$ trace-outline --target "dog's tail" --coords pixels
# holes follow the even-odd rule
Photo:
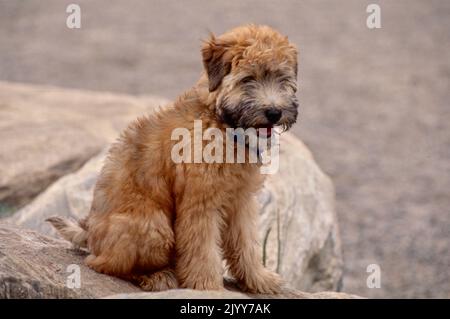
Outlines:
[[[63,238],[72,243],[75,247],[80,248],[87,248],[87,233],[86,228],[82,220],[77,223],[69,219],[57,216],[56,216],[45,219],[47,222],[51,223],[53,227],[54,227]]]

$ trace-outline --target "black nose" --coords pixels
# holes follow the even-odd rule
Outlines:
[[[281,117],[282,113],[281,110],[274,108],[270,108],[265,111],[265,114],[268,120],[273,124],[277,123]]]

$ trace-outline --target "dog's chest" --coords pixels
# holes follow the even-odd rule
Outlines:
[[[183,167],[179,165],[176,170],[175,186],[174,190],[174,194],[199,193],[215,195],[219,197],[227,197],[235,195],[241,195],[244,193],[255,193],[263,186],[264,178],[257,165],[244,163],[242,164],[211,164],[207,165],[203,164],[189,164]]]
[[[237,194],[244,192],[257,192],[262,186],[264,179],[260,172],[258,165],[246,164],[229,164],[217,169],[213,177],[210,181],[211,185],[209,185],[211,189],[215,189],[218,193]]]

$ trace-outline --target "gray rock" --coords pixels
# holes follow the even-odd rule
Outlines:
[[[336,217],[334,209],[334,192],[332,184],[328,177],[324,175],[303,143],[291,135],[283,134],[281,139],[280,168],[278,173],[269,176],[259,198],[262,205],[260,216],[260,230],[265,265],[283,275],[284,279],[297,289],[308,291],[339,290],[342,274],[342,262]],[[43,220],[52,215],[68,216],[76,219],[88,214],[95,181],[102,164],[104,153],[91,159],[77,172],[63,177],[52,185],[30,204],[7,220],[11,223],[33,229],[48,235],[55,235],[54,230]]]
[[[5,298],[88,298],[101,297],[116,293],[128,293],[137,292],[141,290],[129,283],[116,278],[96,273],[83,265],[83,259],[87,253],[71,249],[70,245],[63,241],[39,234],[33,231],[20,229],[0,223],[0,299]],[[74,270],[68,269],[69,265],[76,265],[80,267],[80,289],[68,289],[67,282]]]
[[[0,159],[0,207],[15,207],[25,204],[59,177],[74,171],[116,137],[119,131],[133,118],[158,105],[165,104],[166,100],[151,97],[139,98],[124,95],[83,91],[0,82],[0,134],[1,138]]]
[[[56,236],[56,232],[44,219],[56,215],[70,217],[75,219],[79,219],[88,214],[93,194],[93,189],[99,172],[102,166],[106,150],[91,159],[77,171],[64,176],[54,183],[29,204],[20,210],[11,217],[4,220],[9,223],[23,226],[30,229],[36,230],[41,233],[49,235]]]
[[[192,299],[199,298],[227,298],[238,299],[255,297],[259,298],[270,297],[259,295],[247,295],[236,291],[231,281],[227,281],[226,286],[231,290],[217,291],[196,291],[185,289],[180,289],[155,293],[142,293],[140,289],[125,281],[112,277],[100,274],[90,269],[83,264],[83,259],[86,254],[84,251],[71,249],[69,244],[63,241],[46,236],[30,230],[21,229],[15,226],[0,223],[0,299],[11,298],[119,298],[159,299],[186,298]],[[357,298],[359,297],[342,293],[326,292],[311,294],[302,292],[286,287],[281,295],[271,297],[282,298]],[[70,267],[79,267],[80,286],[69,286],[77,270]]]

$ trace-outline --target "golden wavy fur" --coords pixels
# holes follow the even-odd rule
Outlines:
[[[89,215],[77,225],[59,217],[49,219],[62,236],[77,245],[87,247],[90,253],[84,262],[96,271],[134,281],[144,289],[153,291],[181,287],[197,289],[223,289],[222,259],[226,260],[230,272],[246,290],[256,293],[278,293],[281,283],[279,276],[263,267],[257,229],[258,210],[255,195],[264,182],[258,164],[207,163],[174,163],[171,157],[171,150],[176,141],[171,140],[171,132],[178,127],[193,130],[194,120],[202,120],[203,128],[215,127],[224,130],[228,127],[270,127],[279,125],[286,129],[295,122],[297,115],[297,102],[295,97],[297,68],[297,51],[286,38],[269,27],[249,25],[237,28],[219,37],[212,37],[203,44],[202,51],[205,72],[196,85],[178,98],[174,103],[132,123],[111,148],[95,188],[93,202]]]

